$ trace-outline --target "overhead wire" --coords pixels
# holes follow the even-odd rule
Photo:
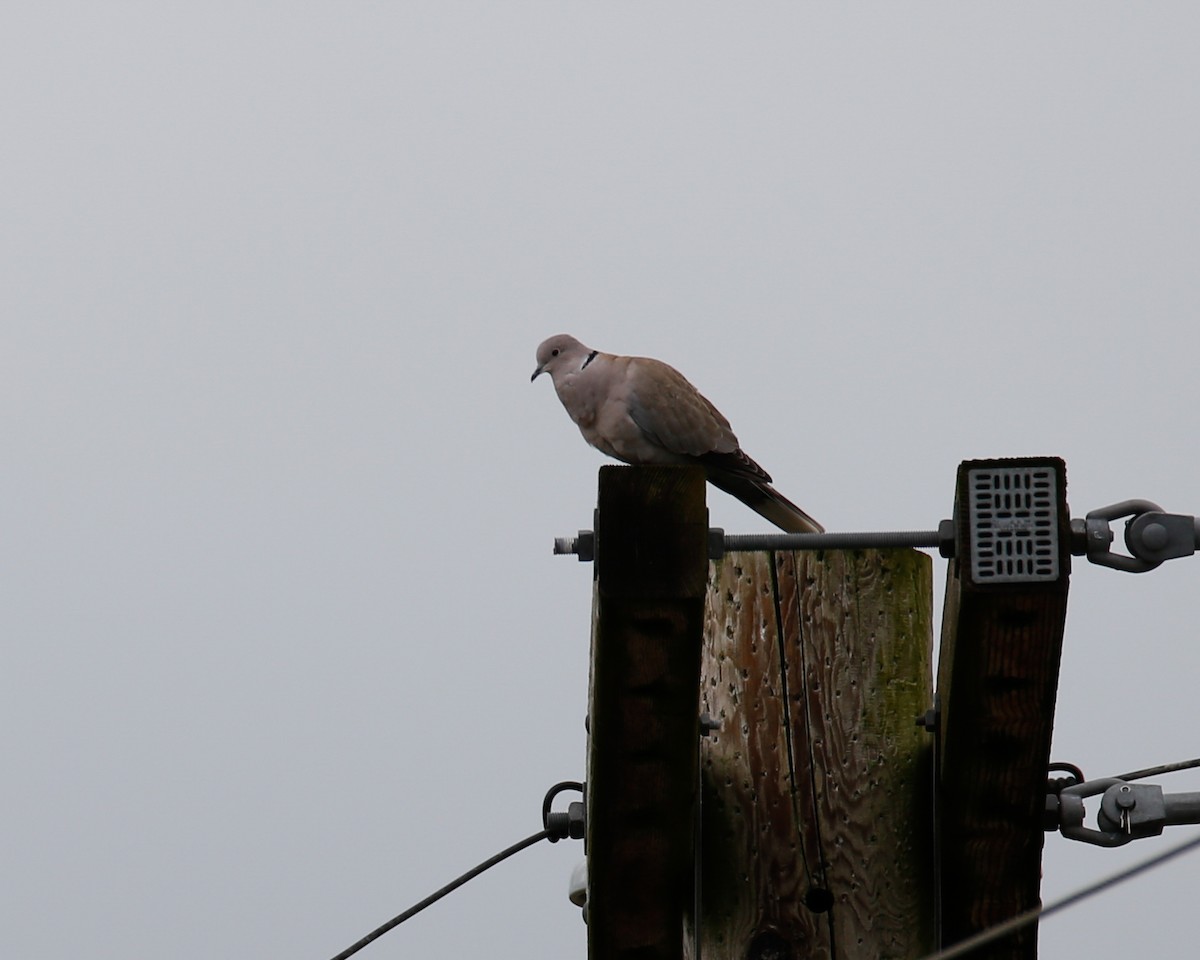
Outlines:
[[[520,851],[544,839],[553,843],[568,836],[578,838],[582,835],[582,804],[572,804],[570,813],[564,814],[552,814],[551,809],[554,799],[561,793],[568,790],[584,792],[584,784],[577,781],[562,781],[551,787],[545,796],[542,809],[542,820],[544,829],[510,846],[468,871],[376,929],[333,957],[332,960],[346,960],[372,942],[480,874]]]
[[[544,839],[548,839],[551,835],[550,830],[542,830],[507,848],[463,874],[421,901],[374,930],[349,947],[334,956],[331,960],[345,960],[398,925],[415,915],[475,877],[516,853]]]
[[[1173,859],[1200,847],[1200,833],[1192,838],[1161,853],[1094,883],[1047,905],[1032,908],[949,947],[925,956],[922,960],[950,960],[967,955],[981,947],[1008,936],[1040,919],[1061,911],[1105,890],[1118,885],[1140,874],[1160,866]]]
[[[1189,840],[1052,903],[1033,908],[949,947],[928,955],[922,960],[948,960],[967,955],[978,948],[1012,934],[1029,925],[1167,862],[1200,846],[1200,834]],[[555,841],[567,835],[564,824],[550,824],[550,808],[555,797],[564,790],[583,791],[583,784],[575,781],[563,781],[550,788],[543,802],[543,823],[547,828],[519,841],[479,864],[382,925],[334,956],[331,960],[346,960],[375,940],[495,865],[544,839]],[[1200,758],[1130,772],[1115,779],[1128,781],[1200,766]]]
[[[1193,768],[1200,767],[1200,758],[1159,765],[1155,767],[1147,768],[1119,775],[1115,779],[1126,781],[1131,781]]]

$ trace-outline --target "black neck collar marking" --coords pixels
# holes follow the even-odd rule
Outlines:
[[[594,360],[598,353],[598,351],[593,350],[588,356],[580,368],[580,373]]]

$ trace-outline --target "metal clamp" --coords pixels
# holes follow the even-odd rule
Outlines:
[[[1084,521],[1072,520],[1072,530],[1078,540],[1083,540],[1082,549],[1072,550],[1076,554],[1085,553],[1090,562],[1127,572],[1141,573],[1154,569],[1165,560],[1194,554],[1200,541],[1200,520],[1193,516],[1165,513],[1159,505],[1147,500],[1134,499],[1114,504],[1089,512]],[[1125,530],[1125,541],[1130,555],[1112,553],[1111,547],[1114,537],[1109,521],[1129,517]]]
[[[1086,811],[1083,802],[1085,798],[1107,793],[1108,790],[1131,786],[1115,778],[1102,778],[1065,787],[1059,795],[1060,830],[1064,837],[1104,847],[1114,847],[1123,845],[1134,839],[1133,833],[1122,829],[1094,829],[1083,826]]]
[[[1200,521],[1196,517],[1152,511],[1140,514],[1127,524],[1125,536],[1127,546],[1134,555],[1156,565],[1164,560],[1193,555],[1200,544]]]
[[[1059,795],[1059,820],[1061,833],[1068,838],[1104,847],[1121,846],[1133,840],[1161,834],[1165,826],[1200,822],[1200,792],[1165,794],[1160,786],[1149,784],[1132,784],[1118,778],[1103,778],[1064,787]],[[1102,794],[1097,820],[1098,830],[1083,826],[1085,812],[1083,799]]]

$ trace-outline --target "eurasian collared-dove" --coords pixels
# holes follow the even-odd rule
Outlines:
[[[537,366],[530,380],[549,372],[561,402],[589,444],[608,455],[630,464],[697,464],[705,467],[709,482],[738,499],[785,531],[798,533],[823,532],[822,526],[770,486],[771,476],[742,451],[727,419],[674,368],[655,359],[612,355],[592,350],[569,335],[558,335],[545,340],[537,349]]]

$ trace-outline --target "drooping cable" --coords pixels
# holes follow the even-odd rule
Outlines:
[[[967,955],[980,947],[1010,935],[1042,918],[1052,915],[1105,890],[1161,865],[1168,861],[1200,847],[1200,834],[1157,855],[1081,889],[1050,904],[1033,908],[944,949],[925,956],[922,960],[950,960]]]
[[[544,839],[548,839],[552,842],[571,836],[577,838],[582,836],[582,804],[573,804],[569,814],[551,814],[551,807],[555,798],[565,790],[583,791],[584,785],[576,781],[565,781],[554,785],[546,794],[543,802],[542,815],[544,829],[505,849],[468,871],[376,929],[333,957],[332,960],[346,960],[372,942],[482,873],[511,856]]]
[[[488,869],[520,851],[542,840],[550,837],[550,831],[542,830],[509,847],[463,874],[412,907],[382,925],[343,951],[334,956],[331,960],[345,960],[375,940]]]

